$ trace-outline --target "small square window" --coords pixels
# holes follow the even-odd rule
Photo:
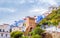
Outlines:
[[[0,35],[3,36],[3,33]]]
[[[3,32],[6,32],[4,30],[3,28]]]
[[[6,36],[7,38],[7,33]]]
[[[1,33],[1,28],[0,31]]]

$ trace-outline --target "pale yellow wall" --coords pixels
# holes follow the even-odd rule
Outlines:
[[[18,27],[13,27],[12,29],[12,33],[14,31],[21,31],[22,29]]]

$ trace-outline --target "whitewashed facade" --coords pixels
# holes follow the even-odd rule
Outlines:
[[[10,38],[10,26],[7,24],[2,24],[4,25],[0,25],[0,38]]]

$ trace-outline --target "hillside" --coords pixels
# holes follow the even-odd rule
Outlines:
[[[52,10],[52,11],[47,17],[40,21],[42,22],[38,23],[41,25],[46,24],[51,25],[51,24],[55,25],[59,25],[58,24],[60,21],[60,7],[57,8],[59,9]]]

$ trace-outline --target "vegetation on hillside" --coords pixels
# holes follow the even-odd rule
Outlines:
[[[52,11],[47,17],[40,21],[42,22],[38,23],[41,25],[45,24],[49,25],[53,24],[53,25],[57,26],[60,21],[60,7],[56,7],[59,9],[52,10]]]

